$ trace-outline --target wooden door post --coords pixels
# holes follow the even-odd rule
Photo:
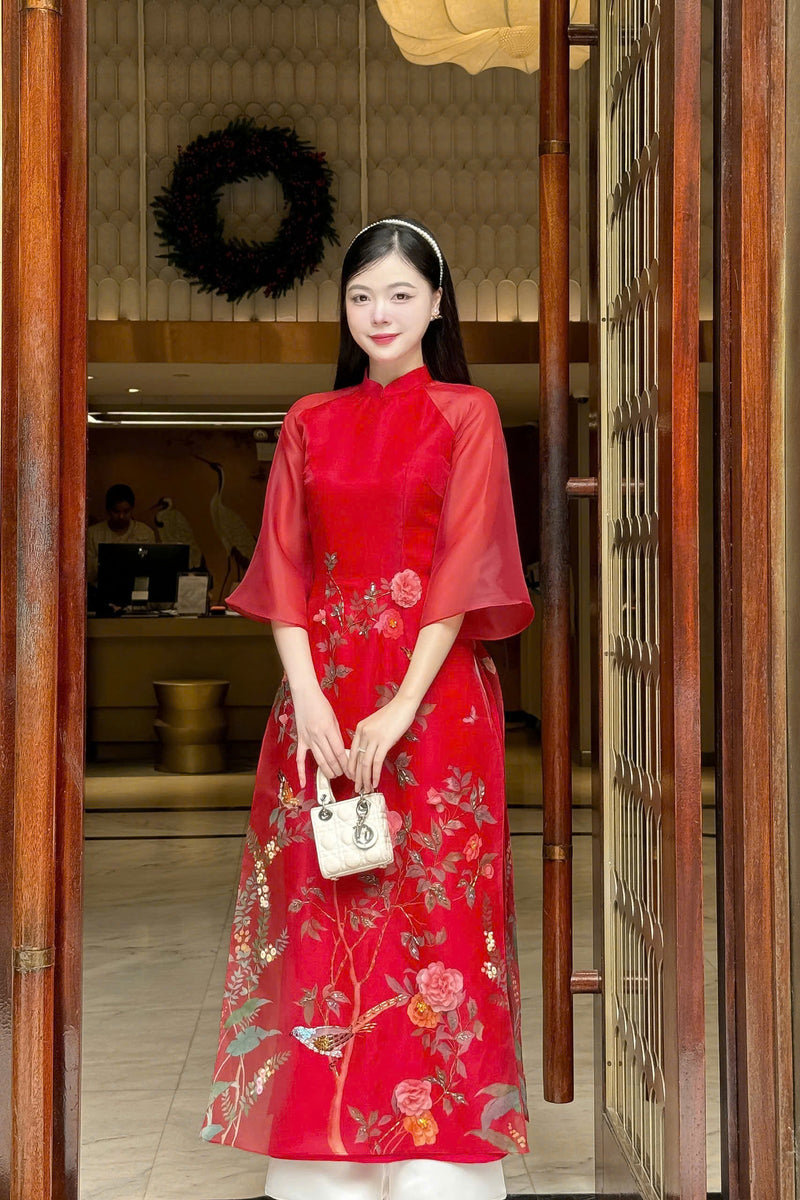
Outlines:
[[[715,306],[717,641],[717,810],[719,986],[721,1036],[723,1193],[732,1200],[786,1199],[794,1195],[794,1161],[788,904],[785,573],[784,287],[785,233],[785,5],[782,0],[720,0],[716,10],[717,80],[715,210],[717,272]]]
[[[2,408],[0,412],[0,482],[4,502],[0,530],[0,667],[2,671],[0,757],[0,828],[4,841],[2,957],[9,967],[0,975],[0,1007],[8,1015],[0,1034],[0,1064],[8,1081],[0,1122],[0,1191],[14,1200],[76,1200],[78,1171],[82,839],[84,583],[86,391],[86,115],[85,4],[80,0],[3,0],[3,169]]]

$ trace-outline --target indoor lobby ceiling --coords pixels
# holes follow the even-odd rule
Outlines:
[[[154,411],[252,413],[262,424],[279,423],[283,414],[298,397],[333,388],[334,364],[270,364],[142,363],[90,363],[88,371],[89,409],[91,413]],[[539,364],[512,364],[475,364],[471,366],[473,382],[489,390],[495,398],[504,424],[517,425],[538,420]],[[586,364],[574,364],[571,370],[572,394],[586,394],[588,389],[588,369]]]
[[[89,365],[88,397],[90,413],[159,411],[180,413],[203,412],[251,414],[261,425],[279,424],[288,407],[300,396],[332,388],[335,367],[331,364],[215,363],[93,363]],[[472,382],[487,389],[495,397],[504,425],[518,425],[539,420],[539,367],[537,363],[471,364]],[[588,395],[588,364],[578,362],[570,367],[571,393],[577,396]],[[712,391],[712,363],[700,363],[700,391]]]

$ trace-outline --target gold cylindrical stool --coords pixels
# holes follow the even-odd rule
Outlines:
[[[214,679],[168,680],[153,681],[158,707],[154,728],[160,744],[155,767],[159,770],[172,773],[191,774],[224,772],[227,768],[226,751],[227,718],[223,705],[230,681]]]

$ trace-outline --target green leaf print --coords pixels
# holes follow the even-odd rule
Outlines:
[[[217,1124],[213,1124],[204,1127],[201,1131],[200,1136],[205,1140],[209,1140],[223,1131],[224,1126]]]
[[[484,1133],[478,1130],[471,1130],[469,1133],[476,1136],[507,1153],[515,1154],[519,1152],[519,1148],[511,1137],[497,1131],[491,1129]]]
[[[240,1033],[226,1046],[226,1052],[233,1056],[243,1056],[257,1047],[260,1041],[268,1037],[279,1035],[280,1031],[275,1029],[265,1030],[255,1026],[251,1026]]]
[[[244,1003],[242,1006],[231,1012],[224,1024],[224,1028],[231,1028],[238,1025],[245,1025],[252,1015],[262,1006],[271,1002],[270,1000],[261,998],[252,998]]]
[[[230,1087],[234,1085],[232,1081],[217,1081],[212,1086],[209,1099],[209,1105],[211,1104]]]
[[[520,1112],[520,1096],[519,1089],[513,1085],[495,1084],[484,1088],[480,1094],[488,1093],[494,1097],[484,1107],[481,1119],[481,1124],[485,1137],[489,1128],[494,1121],[512,1111]]]

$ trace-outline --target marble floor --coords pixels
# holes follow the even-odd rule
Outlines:
[[[253,781],[251,770],[197,777],[165,775],[141,765],[90,765],[86,784],[85,928],[81,1200],[233,1200],[262,1194],[265,1169],[262,1157],[199,1140],[215,1048],[234,894]],[[506,1161],[509,1192],[532,1195],[593,1192],[593,998],[575,998],[575,1102],[553,1107],[541,1099],[541,865],[540,756],[534,735],[525,726],[507,729],[507,775],[516,877],[524,1009],[524,1040],[531,1112],[531,1155]],[[715,1004],[716,974],[713,808],[705,814],[709,1190],[719,1189],[718,1059]],[[575,768],[574,966],[593,966],[589,771]]]

